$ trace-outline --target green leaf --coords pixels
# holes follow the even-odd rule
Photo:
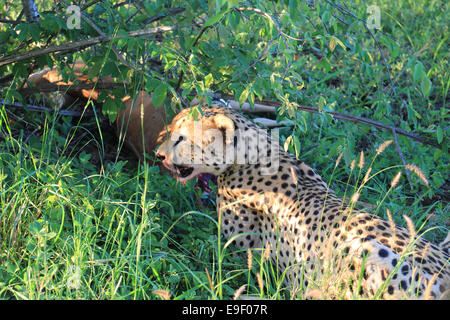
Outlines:
[[[166,98],[167,94],[167,84],[163,83],[161,83],[161,84],[157,86],[153,93],[152,98],[152,102],[155,108],[157,108],[163,104]]]
[[[293,136],[293,141],[295,154],[296,158],[298,158],[300,153],[301,147],[300,142],[297,136]]]
[[[418,82],[425,76],[425,70],[423,65],[419,60],[414,67],[413,77],[413,81],[417,83]]]
[[[437,137],[437,141],[440,145],[442,143],[443,139],[443,131],[441,127],[439,126],[438,125],[436,132]]]
[[[249,90],[247,87],[241,94],[239,98],[239,104],[242,105],[247,99],[249,94]]]
[[[219,21],[229,10],[228,10],[221,12],[216,15],[209,18],[205,23],[203,27],[208,27],[213,25]]]
[[[432,84],[431,82],[425,74],[421,82],[421,89],[422,93],[426,99],[427,97],[428,99],[431,90]]]
[[[289,136],[286,140],[284,144],[284,151],[287,152],[289,148],[289,146],[292,140],[292,136]]]
[[[27,40],[29,31],[29,27],[28,24],[19,24],[16,28],[17,31],[19,31],[19,33],[17,37],[18,40],[23,41]]]
[[[336,46],[336,39],[335,37],[331,37],[329,44],[329,45],[331,52],[333,52]]]
[[[4,32],[0,32],[0,43],[6,42],[6,41],[10,36],[10,31],[2,31]]]
[[[213,76],[210,72],[204,79],[205,83],[205,87],[209,88],[213,82],[214,80]]]
[[[237,12],[233,12],[232,10],[228,16],[228,20],[231,27],[236,29],[240,21],[240,14]]]
[[[38,23],[31,23],[29,26],[29,31],[33,40],[34,41],[38,41],[40,38],[40,28]]]
[[[111,97],[107,97],[102,107],[102,113],[109,118],[110,121],[113,122],[117,119],[117,112],[118,108],[115,101]]]

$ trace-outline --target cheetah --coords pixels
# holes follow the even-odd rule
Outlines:
[[[211,106],[202,106],[197,121],[189,113],[191,109],[185,109],[176,115],[168,127],[168,135],[156,151],[156,155],[179,181],[186,181],[205,173],[217,176],[217,189],[216,204],[223,235],[228,238],[239,235],[234,242],[239,249],[269,248],[271,258],[285,276],[285,283],[293,292],[315,287],[326,270],[339,281],[346,291],[345,298],[359,297],[388,299],[423,298],[439,299],[446,296],[450,287],[450,242],[448,237],[440,246],[430,243],[413,231],[395,225],[392,219],[385,220],[375,215],[360,211],[345,203],[334,193],[313,169],[282,148],[276,135],[269,133],[236,111],[214,102]]]

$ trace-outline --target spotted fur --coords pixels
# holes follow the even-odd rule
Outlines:
[[[203,146],[197,145],[190,150],[208,150],[202,157],[202,163],[196,165],[191,178],[200,173],[211,173],[218,176],[217,212],[221,219],[223,235],[228,238],[240,234],[235,243],[238,248],[270,248],[272,261],[279,265],[281,273],[286,272],[286,284],[293,290],[307,290],[315,287],[325,276],[330,281],[337,281],[345,290],[347,299],[356,295],[369,298],[378,296],[387,299],[416,298],[441,298],[450,290],[449,238],[439,247],[416,235],[411,235],[407,229],[395,225],[374,215],[356,210],[343,203],[312,168],[283,150],[277,140],[266,133],[261,134],[261,128],[235,111],[217,105],[202,108],[203,115],[198,122],[204,123],[203,129],[216,128],[223,133],[222,147],[226,149],[231,144],[232,162],[220,165],[220,159],[214,159],[214,149],[210,149],[210,138],[204,130]],[[157,154],[169,169],[179,174],[178,168],[186,168],[187,164],[177,154],[181,143],[193,141],[191,126],[196,122],[188,116],[188,110],[183,110],[173,121],[169,128],[170,136],[159,148]],[[227,132],[221,129],[221,121],[225,121]],[[275,154],[277,158],[277,167],[272,163]],[[243,153],[243,160],[236,160]]]

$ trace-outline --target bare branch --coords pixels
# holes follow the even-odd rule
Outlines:
[[[22,3],[24,11],[26,16],[26,20],[29,22],[35,22],[39,20],[39,14],[37,10],[36,6],[33,0],[22,0]]]
[[[20,21],[11,20],[0,18],[0,23],[5,23],[15,25],[21,22],[18,22]]]

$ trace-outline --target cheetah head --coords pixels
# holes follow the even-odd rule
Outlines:
[[[233,120],[218,109],[214,108],[202,108],[203,114],[196,121],[189,113],[189,109],[182,110],[173,120],[168,127],[169,135],[158,148],[156,154],[166,168],[170,170],[179,181],[186,181],[206,173],[215,175],[219,175],[225,171],[233,162],[234,152],[233,148],[235,135],[235,126]]]

